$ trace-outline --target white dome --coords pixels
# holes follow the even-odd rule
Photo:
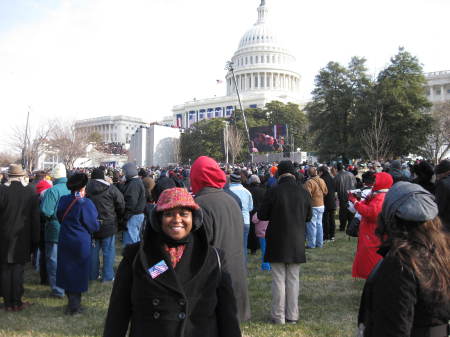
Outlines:
[[[243,48],[252,47],[265,46],[275,48],[273,49],[279,48],[283,48],[279,40],[276,35],[273,31],[270,26],[265,23],[257,23],[250,29],[244,34],[240,41],[238,51]]]
[[[268,19],[268,9],[264,0],[262,0],[258,8],[258,21],[242,36],[238,47],[231,60],[239,87],[242,92],[267,92],[285,93],[290,95],[298,93],[299,89],[300,76],[295,70],[296,66],[296,62],[295,58],[287,49],[281,39],[278,38]],[[226,76],[227,84],[227,95],[232,95],[236,92],[234,80],[229,72]]]

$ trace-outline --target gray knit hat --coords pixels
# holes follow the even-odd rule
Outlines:
[[[438,214],[438,208],[434,196],[419,185],[403,181],[400,181],[393,185],[385,197],[381,214],[381,216],[385,222],[389,222],[393,220],[395,216],[401,219],[409,221],[422,222],[434,219]]]
[[[254,183],[259,184],[261,183],[260,178],[256,175],[254,174],[250,176],[248,180],[248,184],[252,184]]]
[[[135,164],[133,163],[126,163],[122,168],[124,172],[127,179],[130,179],[136,176],[138,176],[138,172]]]

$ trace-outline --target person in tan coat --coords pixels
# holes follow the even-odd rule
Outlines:
[[[325,181],[318,176],[316,167],[310,167],[308,170],[308,174],[310,178],[306,182],[304,186],[311,196],[312,200],[312,218],[307,224],[307,248],[322,248],[323,244],[323,234],[322,219],[324,211],[324,197],[327,195],[328,191]]]

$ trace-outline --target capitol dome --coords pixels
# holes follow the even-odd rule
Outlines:
[[[244,48],[257,46],[262,45],[274,48],[281,47],[279,40],[269,25],[264,22],[258,22],[243,35],[239,44],[239,50]]]
[[[289,52],[270,25],[269,15],[265,0],[261,0],[261,3],[257,10],[258,14],[257,22],[243,35],[239,43],[237,50],[232,58],[233,66],[235,71],[236,79],[240,92],[261,92],[274,91],[291,95],[299,92],[300,75],[294,70],[296,61],[295,57]],[[226,77],[227,81],[227,95],[233,95],[236,91],[230,72]]]

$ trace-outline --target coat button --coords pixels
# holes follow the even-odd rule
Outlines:
[[[178,315],[178,317],[180,320],[184,320],[186,317],[186,313],[182,312],[181,311]]]
[[[186,305],[186,301],[184,299],[180,299],[179,301],[179,305],[181,306],[185,306]]]
[[[160,300],[156,298],[155,297],[152,301],[153,306],[158,306],[160,304]]]
[[[160,313],[158,312],[154,312],[153,315],[154,320],[155,319],[159,319],[160,315]]]

